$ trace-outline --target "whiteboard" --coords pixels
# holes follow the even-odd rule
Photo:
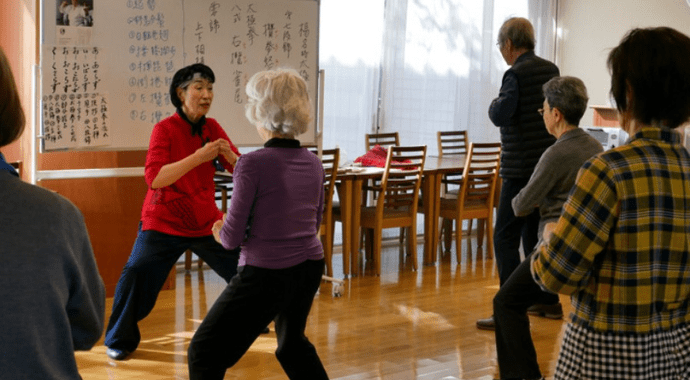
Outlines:
[[[216,118],[236,146],[256,146],[264,144],[254,128],[244,117],[245,86],[249,78],[258,71],[281,67],[296,69],[306,81],[315,113],[317,108],[319,1],[312,0],[81,0],[89,9],[77,26],[71,25],[60,9],[61,0],[43,0],[42,35],[40,69],[40,93],[41,133],[44,151],[67,150],[146,150],[154,123],[176,112],[169,98],[169,85],[175,72],[186,65],[200,62],[209,66],[215,73],[214,100],[207,117]],[[315,121],[300,139],[306,143],[314,143],[316,139]]]

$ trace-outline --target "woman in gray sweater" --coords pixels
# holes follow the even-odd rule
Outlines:
[[[590,158],[603,150],[600,142],[577,126],[586,109],[588,98],[584,83],[576,77],[555,77],[543,85],[544,99],[543,108],[539,110],[543,117],[546,128],[557,140],[540,158],[528,183],[512,200],[512,206],[516,216],[528,215],[538,208],[540,214],[539,231],[540,243],[545,224],[558,220],[563,205],[574,183],[580,167]],[[562,318],[562,309],[557,294],[543,292],[532,278],[530,272],[529,260],[525,259],[515,270],[494,298],[494,318],[498,361],[501,379],[540,379],[541,375],[530,333],[528,312],[552,318]]]
[[[0,154],[0,248],[0,298],[2,302],[0,325],[3,329],[0,339],[0,379],[80,379],[74,354],[75,350],[90,350],[103,333],[105,308],[105,288],[98,270],[82,214],[70,201],[55,193],[21,181],[17,173]],[[25,119],[14,80],[6,57],[0,48],[0,148],[18,139],[24,129]]]

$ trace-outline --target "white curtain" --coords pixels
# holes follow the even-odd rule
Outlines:
[[[320,35],[320,67],[325,71],[323,147],[339,146],[349,161],[364,153],[364,133],[399,131],[403,145],[427,144],[430,155],[436,153],[436,131],[467,129],[471,141],[499,141],[498,129],[490,123],[487,115],[489,103],[498,94],[503,74],[507,67],[496,45],[498,28],[510,16],[526,17],[533,23],[537,37],[536,54],[552,61],[555,57],[557,0],[321,0]]]
[[[467,130],[471,141],[485,142],[500,141],[499,131],[488,119],[488,105],[498,94],[503,74],[508,67],[496,46],[498,28],[510,16],[526,17],[534,24],[537,37],[536,54],[553,61],[555,54],[557,0],[321,0],[320,35],[320,66],[325,72],[323,148],[339,146],[349,162],[364,153],[364,133],[399,131],[402,145],[427,145],[427,155],[437,155],[436,132],[440,130]]]
[[[556,1],[540,0],[386,0],[386,8],[381,87],[381,108],[378,120],[378,131],[399,131],[403,145],[427,144],[429,155],[437,154],[436,132],[440,130],[468,130],[470,141],[500,141],[500,134],[488,118],[488,108],[492,99],[497,96],[503,74],[507,67],[496,45],[498,30],[505,19],[512,16],[526,17],[533,22],[538,39],[536,53],[552,61],[554,56]]]
[[[321,0],[319,36],[319,57],[320,69],[324,71],[324,92],[323,131],[322,145],[325,149],[341,147],[341,162],[354,160],[358,156],[364,153],[364,135],[372,130],[376,117],[378,101],[382,39],[384,28],[384,15],[383,0]]]

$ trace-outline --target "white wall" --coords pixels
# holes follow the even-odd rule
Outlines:
[[[589,105],[601,105],[608,104],[610,85],[610,76],[606,66],[606,62],[610,49],[616,46],[629,29],[640,27],[668,26],[690,35],[690,5],[684,0],[559,0],[558,19],[558,26],[561,31],[558,41],[556,60],[562,75],[576,76],[583,80],[588,89],[590,99]],[[588,110],[581,122],[582,127],[592,125],[592,111]]]

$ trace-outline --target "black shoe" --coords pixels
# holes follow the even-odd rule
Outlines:
[[[262,330],[262,334],[266,334],[270,333],[270,331],[269,327],[265,327],[263,331]]]
[[[536,304],[532,306],[527,309],[527,314],[537,316],[539,316],[551,319],[559,319],[563,318],[563,311],[561,303],[549,305],[541,304]]]
[[[132,351],[118,349],[108,348],[106,351],[107,356],[115,360],[123,360],[132,353],[130,352]]]
[[[477,320],[476,325],[478,329],[494,331],[495,329],[495,324],[493,315],[490,317],[485,319],[481,319]]]

